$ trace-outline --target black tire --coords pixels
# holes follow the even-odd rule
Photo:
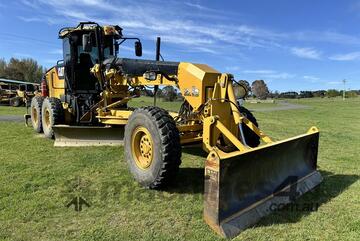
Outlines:
[[[125,157],[131,173],[138,182],[145,187],[153,189],[163,188],[172,182],[175,178],[181,163],[181,151],[180,136],[174,120],[168,113],[167,111],[157,107],[150,106],[136,109],[131,115],[125,128],[124,144],[125,152]],[[136,162],[135,154],[133,154],[132,142],[137,129],[144,127],[150,133],[153,145],[153,158],[149,165],[146,169],[142,169]]]
[[[42,106],[42,126],[44,134],[47,138],[53,139],[54,137],[54,132],[52,128],[55,125],[59,124],[63,124],[64,120],[64,112],[61,101],[59,99],[55,98],[50,98],[48,97],[44,99]]]
[[[20,97],[14,97],[10,99],[10,105],[14,107],[18,107],[22,105],[23,103]]]
[[[244,133],[245,141],[246,139],[246,144],[251,147],[255,147],[259,146],[260,142],[260,137],[256,134],[247,126],[243,123],[242,124],[242,128]],[[258,124],[256,119],[252,113],[247,109],[244,107],[240,106],[240,113],[242,114],[250,121],[258,127]]]
[[[42,133],[43,129],[42,128],[42,120],[41,116],[42,110],[42,105],[44,98],[45,97],[40,96],[36,96],[32,98],[31,103],[30,109],[31,113],[30,112],[31,117],[31,121],[34,131],[38,133]]]

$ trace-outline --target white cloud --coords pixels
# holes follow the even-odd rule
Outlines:
[[[208,17],[203,18],[204,21],[198,21],[199,15],[197,14],[190,17],[177,18],[167,13],[176,11],[178,16],[184,16],[189,13],[189,7],[203,10],[204,11],[217,11],[217,9],[213,9],[197,4],[188,2],[184,4],[173,1],[163,5],[159,9],[156,0],[145,1],[140,5],[128,0],[124,0],[120,7],[112,1],[90,0],[65,0],[61,1],[55,0],[22,0],[23,4],[36,8],[41,12],[36,17],[32,17],[21,16],[21,20],[29,22],[37,21],[41,22],[51,16],[55,19],[61,17],[63,18],[57,23],[62,25],[90,19],[101,24],[118,24],[124,28],[124,33],[131,31],[143,38],[154,40],[154,36],[162,36],[164,41],[187,48],[190,47],[194,50],[207,53],[215,54],[215,48],[218,46],[230,46],[228,45],[242,46],[248,48],[270,48],[277,45],[273,41],[281,35],[258,28],[242,24],[227,25],[217,21],[214,23],[208,23]],[[155,15],[149,14],[153,12],[160,13]]]
[[[302,77],[304,78],[303,79],[307,80],[313,83],[314,83],[320,80],[320,78],[314,76],[306,75]]]
[[[352,53],[342,54],[334,55],[329,57],[330,60],[342,61],[346,61],[359,60],[360,58],[360,52],[350,52]]]
[[[124,28],[124,34],[130,33],[143,39],[154,41],[155,36],[161,36],[165,42],[176,45],[186,51],[190,50],[211,54],[221,54],[235,48],[237,49],[244,48],[250,49],[254,48],[277,49],[290,49],[291,53],[299,57],[311,59],[320,59],[323,53],[313,48],[288,48],[286,42],[290,41],[307,42],[326,42],[331,43],[360,45],[360,37],[348,35],[331,31],[306,31],[280,32],[244,24],[241,20],[239,13],[213,14],[223,10],[209,8],[208,6],[188,1],[187,2],[169,1],[164,4],[157,0],[141,1],[141,4],[132,0],[124,0],[120,1],[106,0],[21,0],[26,7],[36,9],[36,15],[29,11],[29,16],[23,15],[18,17],[27,22],[43,22],[48,24],[75,25],[77,21],[90,20],[95,21],[101,24],[118,24]],[[209,21],[209,15],[222,15],[226,21]],[[223,51],[217,51],[218,46],[223,46]],[[194,14],[194,9],[200,10]],[[236,16],[237,21],[233,21]]]
[[[313,48],[304,47],[306,48],[304,48],[295,47],[291,48],[291,53],[301,58],[314,59],[320,59],[321,57],[321,52]]]
[[[296,75],[285,72],[281,72],[273,70],[243,70],[245,71],[241,71],[245,74],[250,74],[255,76],[258,78],[263,78],[267,80],[272,80],[287,79],[291,79],[295,77]]]
[[[42,19],[37,17],[26,17],[18,16],[19,19],[25,22],[38,22],[42,21]]]
[[[330,81],[328,82],[327,83],[327,84],[334,85],[338,85],[342,83],[341,81]]]
[[[54,49],[50,51],[49,50],[49,54],[62,55],[63,54],[63,50],[61,49]]]
[[[238,66],[226,66],[225,69],[227,71],[239,71],[240,69],[240,67]]]
[[[184,4],[190,7],[200,10],[213,10],[209,8],[199,4],[189,2],[185,2]]]
[[[277,72],[273,70],[272,70],[244,70],[243,73],[248,74],[273,74]]]
[[[295,77],[297,75],[287,73],[285,72],[280,72],[282,73],[278,73],[265,75],[266,78],[271,79],[290,79]]]
[[[360,38],[357,36],[350,35],[341,33],[334,31],[312,31],[306,30],[308,31],[300,31],[290,32],[283,37],[292,40],[311,42],[323,42],[335,44],[350,45],[360,45]]]

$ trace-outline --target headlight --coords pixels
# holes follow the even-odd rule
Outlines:
[[[149,81],[153,81],[156,80],[157,76],[157,75],[156,73],[152,71],[147,71],[149,72],[145,72],[143,75],[144,78]]]

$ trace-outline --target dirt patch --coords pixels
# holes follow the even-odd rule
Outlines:
[[[7,121],[14,122],[12,121],[19,122],[24,122],[24,117],[19,115],[0,115],[0,121]]]

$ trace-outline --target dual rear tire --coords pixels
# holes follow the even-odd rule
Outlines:
[[[64,121],[64,112],[61,101],[59,99],[46,97],[37,96],[32,99],[31,104],[31,120],[33,128],[38,134],[43,132],[46,137],[52,139],[54,138],[54,132],[52,127],[58,124],[62,124]]]

